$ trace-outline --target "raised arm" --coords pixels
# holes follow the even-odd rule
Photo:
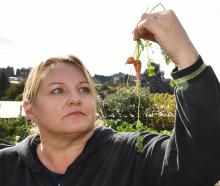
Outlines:
[[[156,42],[160,45],[176,66],[176,69],[171,73],[177,85],[175,91],[177,106],[176,118],[175,125],[172,136],[166,146],[162,170],[160,184],[163,185],[205,186],[212,185],[220,178],[220,150],[219,146],[220,142],[220,85],[211,67],[205,65],[182,26],[174,12],[170,10],[151,14],[143,14],[139,22],[134,30],[134,40],[141,38],[146,39]]]
[[[166,11],[150,14],[144,13],[141,18],[134,30],[134,40],[141,38],[153,41],[159,44],[163,49],[169,57],[173,63],[177,66],[179,70],[186,68],[194,63],[198,58],[198,53],[178,19],[175,14],[171,9]]]
[[[163,171],[164,179],[172,180],[174,177],[176,183],[189,186],[194,185],[213,185],[220,177],[220,148],[218,148],[220,141],[220,85],[211,67],[205,65],[201,57],[191,66],[181,71],[174,71],[172,75],[177,84],[175,91],[177,106],[176,118],[174,131],[165,154]]]

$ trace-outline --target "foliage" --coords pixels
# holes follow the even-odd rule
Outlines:
[[[17,95],[15,99],[15,101],[22,101],[23,99],[23,93],[22,93],[18,95]]]
[[[158,93],[154,94],[150,94],[150,106],[146,109],[147,121],[148,125],[155,129],[159,130],[164,129],[171,130],[173,127],[175,116],[176,104],[174,95],[166,94],[168,93],[163,94],[159,94]]]
[[[99,75],[95,74],[93,78],[94,80],[95,81],[99,83],[103,83],[102,84],[112,81],[112,77],[110,76]]]
[[[32,68],[31,67],[27,68],[23,68],[23,66],[21,69],[17,69],[16,72],[16,76],[23,77],[25,80],[27,78]]]
[[[96,91],[99,96],[103,99],[110,94],[115,93],[120,87],[121,86],[113,87],[115,86],[111,86],[104,84],[97,84],[96,87]]]
[[[175,113],[176,107],[175,96],[170,94],[165,93],[161,94],[157,93],[154,94],[150,93],[144,89],[145,91],[142,89],[140,105],[140,121],[146,126],[152,128],[156,130],[171,130],[173,127],[175,119]],[[113,126],[118,123],[120,124],[116,130],[121,131],[136,131],[136,128],[133,126],[127,126],[127,123],[131,123],[133,125],[138,121],[138,99],[136,94],[136,90],[134,87],[126,88],[122,88],[114,93],[111,94],[100,100],[102,112],[106,120],[114,120],[115,122]]]
[[[9,79],[7,75],[3,72],[1,73],[0,74],[0,100],[5,94],[6,89],[8,89],[10,85]]]
[[[12,67],[7,66],[9,67],[5,68],[0,68],[0,75],[3,71],[7,77],[14,76],[14,68]]]
[[[0,138],[4,139],[4,140],[14,144],[22,140],[28,135],[32,128],[32,126],[31,122],[27,121],[25,117],[17,117],[19,118],[1,119],[0,120]]]
[[[100,101],[101,108],[103,112],[104,117],[107,119],[111,119],[116,120],[120,122],[124,122],[133,123],[138,120],[138,104],[139,100],[138,95],[140,95],[140,120],[145,124],[147,120],[146,115],[146,108],[148,107],[149,101],[149,93],[148,89],[144,88],[137,89],[137,88],[133,86],[134,87],[122,87],[119,89],[114,93],[107,95],[104,99]]]
[[[148,126],[142,124],[142,126],[138,126],[138,123],[136,122],[132,124],[133,123],[122,122],[116,121],[118,120],[106,120],[105,122],[105,126],[109,127],[119,132],[148,132],[152,133],[159,134],[169,135],[170,133],[170,131],[166,130],[156,130],[152,128],[146,127]]]
[[[0,138],[4,140],[13,144],[15,144],[21,141],[22,140],[34,131],[34,127],[33,127],[31,122],[27,121],[25,117],[17,117],[19,118],[1,119],[0,120]],[[156,130],[148,127],[143,125],[144,124],[140,122],[130,123],[124,122],[120,122],[117,120],[105,120],[104,125],[113,129],[119,132],[149,132],[158,134],[162,134],[169,135],[171,131],[165,130],[158,131]],[[141,152],[141,139],[137,139],[137,147]]]
[[[10,84],[10,86],[5,92],[5,96],[1,98],[3,99],[1,100],[11,100],[9,101],[14,100],[12,101],[17,100],[19,99],[20,101],[20,98],[17,99],[18,96],[23,93],[24,88],[25,84],[25,81],[20,82],[22,83],[16,84]]]
[[[143,85],[147,85],[149,87],[149,91],[152,93],[167,93],[172,94],[174,90],[173,89],[173,88],[170,84],[170,80],[164,78],[164,73],[160,68],[160,64],[159,64],[152,62],[151,63],[151,67],[147,68],[143,74],[142,83]],[[149,75],[150,72],[149,71],[152,67],[154,75]]]

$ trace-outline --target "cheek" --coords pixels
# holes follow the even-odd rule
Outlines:
[[[95,121],[96,117],[97,109],[97,105],[96,100],[92,100],[90,104],[90,112],[91,116]]]
[[[51,103],[47,102],[40,101],[42,102],[38,102],[33,109],[33,113],[35,117],[36,121],[36,123],[40,124],[41,123],[45,123],[45,122],[47,123],[60,114],[56,112],[58,107],[57,106],[53,104],[52,106]]]

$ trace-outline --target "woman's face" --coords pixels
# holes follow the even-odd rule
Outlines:
[[[94,127],[94,123],[96,119],[96,98],[92,93],[89,85],[87,80],[81,70],[80,70],[75,66],[71,64],[62,63],[54,64],[54,68],[50,68],[44,75],[38,90],[37,96],[32,106],[33,120],[38,126],[41,133],[43,132],[59,134],[63,134],[82,133],[90,131]]]

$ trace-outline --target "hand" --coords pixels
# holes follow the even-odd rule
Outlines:
[[[175,14],[172,10],[166,10],[166,11],[154,13],[144,13],[141,18],[133,32],[134,40],[136,40],[140,38],[153,41],[159,44],[164,51],[165,51],[167,55],[171,60],[177,66],[179,70],[183,69],[195,63],[198,58],[198,53],[189,38],[183,27]]]

